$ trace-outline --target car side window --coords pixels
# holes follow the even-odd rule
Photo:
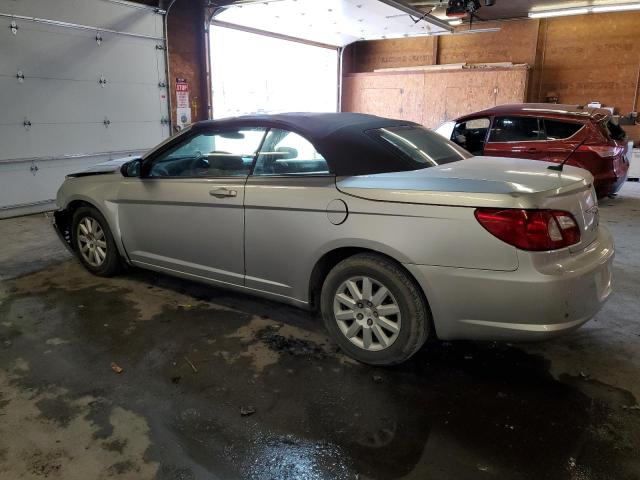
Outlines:
[[[294,132],[280,129],[270,129],[266,137],[257,159],[253,174],[258,175],[300,175],[329,174],[328,164],[323,157],[308,140]]]
[[[523,116],[515,116],[513,117],[496,117],[489,138],[489,142],[507,142],[530,141],[543,140],[544,136],[541,131],[537,117]]]
[[[453,142],[459,145],[474,155],[481,155],[484,149],[484,145],[490,125],[490,118],[483,117],[464,121],[455,124],[451,138]]]
[[[257,151],[264,137],[265,128],[243,128],[214,132],[201,132],[189,137],[179,144],[155,158],[148,173],[148,177],[215,177],[244,176],[248,175]]]
[[[549,119],[544,119],[545,133],[547,140],[559,140],[569,138],[578,132],[584,125],[580,123],[575,123]]]

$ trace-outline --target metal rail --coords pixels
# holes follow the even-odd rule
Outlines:
[[[21,20],[36,23],[55,26],[63,28],[85,30],[95,32],[103,32],[118,35],[164,42],[165,38],[155,36],[121,31],[100,27],[78,24],[42,18],[3,13],[0,12],[0,17],[8,18],[16,20]]]
[[[129,150],[105,152],[91,153],[74,154],[51,156],[8,159],[0,159],[0,165],[4,164],[23,163],[37,162],[46,161],[78,159],[94,157],[101,157],[117,155],[122,157],[130,155],[138,155],[147,151],[149,149],[137,149],[133,150]]]
[[[434,16],[428,13],[425,13],[400,1],[394,0],[379,0],[380,2],[388,5],[411,16],[413,16],[425,21],[425,22],[439,27],[443,29],[448,33],[452,33],[454,29],[449,23]]]
[[[132,2],[127,0],[102,0],[107,2],[117,4],[136,9],[146,10],[150,10],[156,12],[154,13],[162,14],[166,13],[165,10],[155,6]]]

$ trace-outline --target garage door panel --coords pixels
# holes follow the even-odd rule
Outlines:
[[[4,77],[0,79],[0,90],[5,93],[0,98],[0,109],[3,113],[1,123],[22,124],[25,119],[33,123],[60,123],[97,121],[102,110],[101,97],[97,95],[100,87],[92,83],[63,80],[32,79],[19,85],[15,79]],[[78,105],[83,105],[82,109],[78,109]]]
[[[60,185],[64,180],[64,170],[73,172],[74,168],[82,170],[87,162],[96,163],[90,159],[82,159],[44,161],[36,163],[30,162],[24,162],[4,165],[0,163],[0,175],[11,177],[14,181],[7,184],[0,193],[0,205],[18,205],[30,203],[37,203],[55,199],[56,191],[53,185]],[[28,192],[23,187],[27,183],[30,187]]]
[[[110,84],[103,88],[96,83],[77,81],[32,79],[19,85],[14,79],[0,76],[0,91],[4,92],[0,99],[0,109],[2,116],[0,124],[22,124],[26,119],[34,125],[45,123],[56,123],[103,122],[105,118],[111,121],[161,121],[161,95],[164,91],[156,86],[119,84]]]
[[[76,124],[61,124],[44,124],[33,126],[28,130],[21,125],[0,125],[0,143],[3,147],[0,151],[0,160],[7,159],[35,158],[39,157],[60,156],[72,154],[87,154],[99,151],[97,147],[100,139],[99,128],[105,129],[104,125],[80,123]],[[73,135],[68,134],[73,131]]]
[[[159,74],[164,78],[164,74],[159,72],[156,46],[159,42],[147,39],[122,36],[110,33],[101,33],[102,40],[99,46],[94,32],[30,23],[20,29],[18,35],[11,34],[9,19],[0,17],[0,73],[14,78],[20,69],[27,79],[35,77],[73,79],[97,82],[103,74],[108,81],[157,84]],[[123,55],[123,48],[128,54]]]
[[[156,119],[152,121],[138,122],[121,122],[113,123],[107,128],[98,128],[99,140],[99,144],[102,152],[112,151],[115,144],[119,145],[119,150],[134,150],[138,149],[145,150],[149,149],[155,146],[158,142],[152,139],[159,138],[164,138],[164,131],[163,126],[159,120]]]
[[[48,19],[58,21],[133,33],[135,34],[162,37],[162,16],[153,12],[153,9],[146,8],[136,5],[127,6],[106,0],[97,0],[93,1],[85,0],[0,0],[0,13]],[[19,26],[25,22],[18,19]],[[91,8],[86,8],[89,3]]]
[[[160,109],[161,105],[161,96],[165,90],[155,86],[141,85],[113,84],[105,88],[98,95],[103,106],[103,110],[108,119],[116,122],[125,121],[154,121],[159,123],[162,117]]]
[[[55,198],[55,192],[51,192],[51,188],[47,185],[51,179],[51,175],[35,175],[32,169],[35,166],[29,162],[22,163],[0,164],[0,176],[6,178],[10,178],[14,181],[3,183],[3,187],[0,191],[0,205],[5,206],[10,206],[41,202]],[[25,189],[24,185],[30,185],[29,191]],[[0,209],[0,218],[2,218],[1,213]]]
[[[55,199],[58,186],[63,182],[67,173],[82,171],[91,166],[115,158],[120,158],[142,153],[135,151],[130,152],[123,152],[106,155],[98,155],[86,157],[54,159],[31,162],[0,163],[0,178],[11,178],[12,182],[5,182],[0,190],[0,218],[7,216],[8,207],[15,207],[29,204],[50,202]],[[28,190],[23,187],[29,185]]]
[[[163,17],[152,9],[118,0],[0,0],[0,152],[0,218],[16,205],[35,204],[53,198],[65,175],[98,162],[111,152],[118,158],[124,152],[141,152],[157,144],[170,134],[169,126],[162,122],[168,118],[167,88],[159,85],[166,82],[165,50],[156,48],[164,45]],[[13,16],[19,30],[14,35],[10,27],[12,19],[8,14]],[[24,76],[21,82],[17,75],[19,70]]]
[[[108,127],[101,123],[92,123],[43,124],[35,125],[28,130],[21,125],[0,125],[0,160],[48,157],[62,157],[68,155],[85,155],[93,153],[132,150],[142,150],[150,148],[157,143],[154,139],[163,137],[163,129],[159,120],[154,121],[111,123]]]

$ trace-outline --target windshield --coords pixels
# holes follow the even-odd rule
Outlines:
[[[143,154],[142,159],[144,160],[152,155],[152,154],[161,150],[168,144],[172,142],[179,137],[186,138],[191,134],[189,133],[192,129],[192,124],[177,133],[170,136],[165,139],[159,144],[154,147]]]
[[[457,145],[434,132],[418,126],[396,126],[369,130],[369,134],[383,141],[398,153],[413,164],[416,169],[426,168],[466,159],[472,157],[470,153]]]

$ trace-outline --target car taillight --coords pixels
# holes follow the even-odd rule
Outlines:
[[[612,146],[602,145],[601,146],[595,145],[582,145],[576,150],[579,152],[591,152],[595,153],[602,158],[609,158],[614,157],[623,152],[624,148],[616,146]]]
[[[565,211],[551,210],[502,209],[488,208],[477,208],[475,212],[475,217],[482,226],[493,235],[501,240],[522,250],[541,251],[558,249],[579,243],[580,239],[580,230],[572,214]]]

